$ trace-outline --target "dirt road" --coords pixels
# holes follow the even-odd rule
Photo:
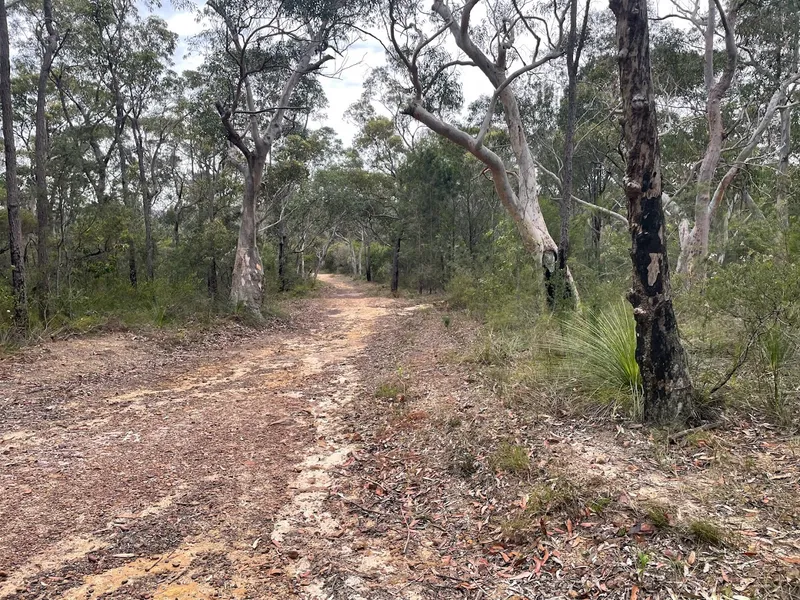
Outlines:
[[[47,343],[0,362],[0,598],[259,598],[304,596],[312,582],[302,580],[308,561],[288,540],[302,526],[304,535],[336,539],[338,524],[321,509],[330,481],[329,470],[345,460],[350,448],[337,416],[362,384],[354,364],[381,317],[404,310],[403,302],[372,295],[373,290],[340,277],[327,276],[321,297],[301,302],[294,329],[232,339],[207,339],[203,347],[171,346],[127,333]]]

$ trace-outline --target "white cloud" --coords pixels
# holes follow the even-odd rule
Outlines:
[[[165,18],[168,28],[172,31],[176,33],[182,38],[186,38],[199,34],[208,24],[207,19],[198,17],[196,13],[184,11],[185,12],[177,12],[170,15]]]

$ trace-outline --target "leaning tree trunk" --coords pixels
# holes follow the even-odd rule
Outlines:
[[[496,90],[477,138],[447,123],[425,109],[422,102],[422,89],[418,85],[418,73],[411,76],[417,83],[417,97],[402,111],[425,125],[436,133],[465,149],[488,167],[501,202],[517,225],[523,244],[543,271],[545,287],[549,295],[551,289],[549,281],[556,269],[558,246],[550,235],[538,199],[537,165],[526,137],[524,124],[516,97],[506,73],[507,43],[513,38],[513,26],[504,34],[510,39],[498,40],[497,56],[490,58],[473,43],[469,33],[469,14],[478,2],[471,1],[464,5],[460,19],[456,18],[443,0],[436,0],[432,7],[451,31],[455,43],[484,74]],[[491,123],[496,99],[503,106],[503,116],[508,130],[509,142],[517,163],[517,190],[511,183],[505,163],[499,156],[484,146],[483,141]],[[575,301],[579,301],[578,292],[568,266],[564,272],[564,279]],[[417,66],[409,64],[415,72]]]
[[[243,306],[255,315],[259,315],[263,298],[263,268],[257,244],[257,235],[256,204],[266,159],[266,155],[254,156],[248,161],[243,200],[241,221],[234,266],[231,290],[231,301],[236,306]]]
[[[22,226],[20,214],[19,186],[17,176],[16,150],[14,136],[10,60],[10,48],[5,0],[0,0],[0,105],[2,117],[6,171],[5,185],[6,184],[10,255],[12,272],[12,290],[14,298],[14,309],[13,318],[16,328],[22,332],[27,330],[28,322],[24,264],[22,250]]]
[[[655,424],[668,424],[685,421],[694,414],[694,393],[688,370],[686,354],[681,344],[672,302],[663,209],[659,143],[650,66],[647,0],[611,0],[610,6],[616,17],[621,96],[623,101],[624,137],[627,150],[627,163],[625,181],[629,225],[632,241],[633,285],[628,296],[634,308],[637,341],[636,358],[642,377],[645,421]]]
[[[368,235],[364,236],[365,258],[365,264],[364,269],[365,273],[366,281],[371,282],[372,280],[371,247],[371,241]]]

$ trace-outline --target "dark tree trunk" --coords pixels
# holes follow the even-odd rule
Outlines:
[[[47,177],[47,160],[48,148],[46,110],[47,86],[53,59],[58,46],[58,40],[53,21],[51,0],[43,0],[43,11],[45,26],[44,39],[42,40],[43,52],[37,86],[37,97],[35,121],[35,142],[34,171],[36,191],[37,237],[37,257],[38,275],[36,288],[39,312],[43,322],[47,318],[49,299],[49,260],[48,249],[50,205],[48,200]]]
[[[216,251],[213,243],[210,248],[211,259],[207,271],[207,285],[209,297],[216,301],[218,297],[218,282],[217,263],[215,253]],[[207,181],[210,192],[208,195],[208,222],[212,223],[216,217],[215,202],[215,196],[213,188],[211,184],[216,182],[211,176],[209,172],[205,172],[204,176]]]
[[[605,189],[607,178],[608,176],[601,163],[596,163],[593,167],[588,179],[589,201],[596,206]],[[602,235],[603,217],[599,211],[591,211],[590,219],[589,260],[599,261],[600,257],[600,247]]]
[[[216,300],[218,292],[218,282],[216,260],[212,255],[208,268],[207,277],[207,284],[208,294],[211,299]]]
[[[663,210],[659,144],[650,63],[647,0],[611,0],[611,8],[617,19],[618,58],[624,121],[624,137],[627,154],[625,189],[629,225],[632,241],[633,284],[628,296],[634,310],[637,342],[636,359],[641,371],[644,396],[644,420],[653,424],[669,424],[688,421],[694,414],[694,393],[687,365],[687,357],[681,344],[672,302]]]
[[[470,258],[474,260],[475,256],[474,237],[474,229],[473,222],[471,201],[469,195],[468,196],[466,202],[467,226],[467,241]]]
[[[365,275],[367,283],[372,281],[372,274],[371,251],[371,243],[369,238],[367,236],[365,243]]]
[[[391,292],[396,295],[399,289],[399,266],[402,232],[397,238],[394,246],[392,263],[391,286]]]
[[[132,238],[129,238],[127,247],[128,251],[129,282],[133,288],[137,287],[138,281],[138,273],[136,255],[135,245],[133,242]]]
[[[284,221],[282,219],[279,225],[278,261],[278,270],[280,290],[285,292],[288,288],[287,274],[286,272],[287,263],[286,252],[287,238]]]
[[[602,216],[594,211],[590,218],[590,258],[595,261],[599,261],[600,255],[600,249],[602,226]]]
[[[569,227],[572,214],[574,138],[576,125],[577,101],[577,77],[579,53],[577,30],[577,8],[578,0],[570,0],[570,15],[566,54],[568,80],[567,93],[567,109],[564,148],[564,159],[562,171],[561,199],[559,205],[560,229],[557,255],[558,283],[557,297],[552,296],[552,303],[556,304],[559,298],[567,300],[571,297],[570,288],[566,284],[566,271],[569,253]],[[548,299],[554,291],[550,288],[548,276]]]
[[[146,276],[149,281],[153,281],[154,277],[154,256],[155,252],[153,235],[152,234],[152,205],[153,197],[148,180],[145,159],[144,142],[143,133],[140,128],[139,124],[138,117],[134,116],[131,121],[131,127],[133,132],[137,155],[139,184],[142,197],[142,204],[145,232],[145,244]]]
[[[19,186],[17,176],[16,150],[14,136],[10,60],[10,48],[5,0],[0,0],[0,107],[2,114],[6,175],[7,206],[9,230],[9,243],[12,272],[12,288],[14,299],[14,309],[13,318],[16,328],[22,332],[26,331],[28,326],[27,301],[23,255],[22,226],[20,215]]]

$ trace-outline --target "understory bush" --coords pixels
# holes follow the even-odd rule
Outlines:
[[[785,259],[769,256],[755,256],[721,268],[710,277],[702,293],[705,299],[704,327],[697,329],[696,335],[708,354],[718,354],[716,341],[721,339],[734,340],[733,349],[725,358],[722,368],[716,367],[717,381],[712,390],[727,378],[728,402],[741,404],[749,409],[760,408],[772,419],[783,425],[790,425],[798,416],[800,372],[797,349],[800,338],[800,266]]]
[[[599,407],[623,408],[635,420],[643,415],[643,393],[641,377],[635,358],[636,334],[631,306],[620,298],[603,302],[592,295],[591,308],[553,313],[546,308],[532,282],[537,280],[530,273],[517,290],[512,270],[475,274],[465,269],[457,272],[449,284],[451,309],[464,309],[484,324],[472,349],[464,356],[494,380],[495,388],[507,402],[536,403],[538,407],[556,410],[583,410]],[[800,404],[800,268],[789,260],[767,256],[753,257],[714,268],[706,282],[688,287],[676,282],[675,301],[684,345],[689,356],[691,376],[701,398],[719,408],[760,415],[780,425],[791,426],[797,422]]]

